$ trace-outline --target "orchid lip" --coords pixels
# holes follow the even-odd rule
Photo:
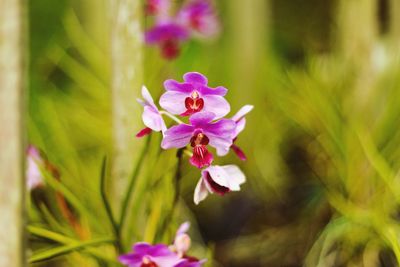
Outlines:
[[[214,181],[209,173],[207,173],[206,178],[206,180],[209,185],[214,193],[218,194],[222,196],[230,192],[230,189],[227,187],[220,185]]]

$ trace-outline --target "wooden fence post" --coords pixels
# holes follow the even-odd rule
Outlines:
[[[24,157],[23,148],[22,112],[23,72],[23,61],[22,54],[23,50],[22,41],[22,1],[14,0],[0,0],[0,126],[0,241],[0,267],[23,266],[25,261],[24,252],[24,233],[23,229],[24,217],[24,176],[23,161]]]
[[[245,88],[255,88],[255,78],[257,74],[256,69],[265,59],[266,54],[270,52],[269,47],[270,11],[270,0],[233,1],[228,0],[226,1],[228,9],[230,32],[232,48],[232,55],[236,63],[232,65],[235,79],[234,81],[236,90],[241,91]],[[255,90],[249,90],[247,96],[250,99],[254,99]],[[240,96],[243,102],[243,95]]]
[[[113,199],[115,203],[119,203],[121,199],[129,177],[132,171],[132,167],[137,156],[139,142],[135,141],[135,133],[138,129],[138,124],[140,124],[140,114],[141,110],[136,100],[139,94],[143,79],[142,76],[142,48],[143,38],[141,28],[142,8],[140,0],[109,0],[109,4],[111,11],[111,28],[112,74],[112,93],[113,149],[111,176],[113,180]]]
[[[342,57],[354,70],[357,74],[355,84],[354,98],[358,100],[359,107],[363,106],[368,97],[376,76],[376,72],[372,63],[372,58],[377,42],[379,36],[378,11],[378,5],[377,0],[340,0],[338,10],[336,39],[338,42],[337,51]]]

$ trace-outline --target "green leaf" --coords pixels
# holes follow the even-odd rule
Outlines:
[[[103,239],[98,239],[79,243],[71,244],[54,248],[50,249],[40,252],[34,253],[32,257],[29,259],[29,263],[33,263],[47,260],[60,256],[73,252],[83,249],[88,247],[101,245],[104,244],[113,242],[113,240],[107,239],[101,238]]]

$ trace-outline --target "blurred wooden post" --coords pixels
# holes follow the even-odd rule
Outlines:
[[[113,202],[119,203],[132,171],[132,168],[137,155],[139,142],[135,139],[135,134],[138,130],[138,125],[142,125],[140,114],[141,110],[136,100],[139,95],[143,80],[142,75],[142,45],[143,39],[141,27],[142,13],[142,6],[140,0],[109,0],[110,13],[111,17],[111,40],[112,62],[112,95],[113,149],[111,174],[113,187]]]
[[[389,11],[390,9],[390,17],[389,15],[390,21],[390,32],[395,51],[398,56],[400,45],[400,1],[398,0],[390,0]]]
[[[23,73],[22,51],[23,53],[22,36],[22,22],[21,1],[15,0],[0,0],[0,126],[0,241],[0,267],[25,266],[24,261],[25,261],[23,244],[24,230],[23,232],[24,212],[24,182],[23,159],[24,158],[22,136],[23,136],[22,125],[22,111]]]
[[[376,0],[339,0],[338,17],[337,23],[338,27],[337,35],[338,43],[338,47],[341,53],[348,59],[369,60],[368,56],[369,56],[374,46],[378,33],[378,14],[377,9],[378,5]]]
[[[376,71],[375,67],[372,61],[374,52],[377,46],[377,42],[379,35],[378,12],[378,5],[377,0],[340,0],[338,9],[336,38],[337,42],[337,51],[341,57],[347,64],[351,68],[357,73],[356,77],[355,94],[354,99],[358,99],[357,105],[354,105],[355,108],[363,106],[366,101],[375,81]]]
[[[229,9],[229,24],[232,29],[229,29],[232,47],[232,56],[236,62],[233,66],[233,71],[235,79],[235,89],[241,92],[246,89],[255,88],[255,79],[257,75],[257,66],[262,65],[269,50],[270,5],[270,0],[233,1],[227,0],[226,4]],[[245,96],[249,99],[254,99],[254,95],[256,94],[256,90],[248,90]],[[243,94],[240,94],[241,100],[243,101]]]

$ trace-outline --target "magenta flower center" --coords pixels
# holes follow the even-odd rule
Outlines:
[[[204,100],[201,98],[200,97],[198,92],[197,91],[193,91],[190,96],[185,99],[185,106],[187,110],[182,114],[180,115],[186,116],[191,115],[202,110],[204,106]]]
[[[201,146],[206,146],[209,142],[209,138],[207,136],[200,132],[193,136],[190,141],[192,147]]]
[[[173,39],[168,39],[163,42],[162,41],[161,47],[162,55],[167,59],[172,59],[176,58],[179,54],[180,52],[179,43],[177,40]]]
[[[148,257],[143,257],[142,264],[141,263],[140,267],[158,267],[158,266],[155,262],[151,261]]]
[[[202,23],[201,16],[197,14],[193,15],[192,15],[190,19],[190,26],[194,29],[200,31],[201,29]]]
[[[190,141],[193,148],[193,155],[190,160],[191,164],[199,168],[203,168],[205,166],[209,166],[213,160],[213,155],[208,151],[206,147],[209,142],[209,138],[201,132],[196,134],[192,137]]]
[[[146,5],[145,10],[146,14],[151,15],[156,15],[158,12],[158,3],[155,1],[149,0]]]

